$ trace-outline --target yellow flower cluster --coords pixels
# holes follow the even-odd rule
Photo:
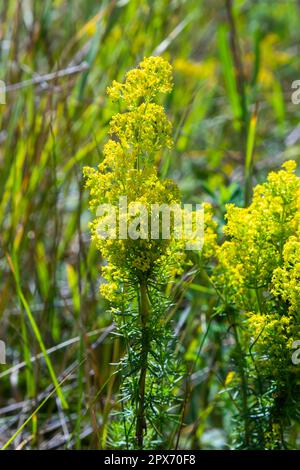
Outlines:
[[[150,57],[144,59],[139,65],[139,67],[130,71],[126,74],[125,81],[123,84],[113,80],[112,86],[108,88],[108,94],[113,101],[121,99],[125,102],[129,109],[136,107],[137,103],[141,100],[147,103],[151,101],[156,97],[158,93],[169,93],[172,89],[172,68],[170,64],[161,57]]]
[[[163,271],[165,275],[180,273],[185,259],[182,240],[175,240],[172,232],[170,239],[144,237],[140,227],[140,238],[136,240],[129,237],[124,239],[117,233],[113,236],[105,238],[99,236],[98,226],[108,214],[97,215],[97,210],[101,204],[109,204],[116,208],[118,223],[122,216],[127,220],[121,220],[128,226],[136,215],[121,215],[117,208],[121,197],[126,197],[128,208],[132,202],[143,204],[151,218],[151,204],[180,204],[180,196],[179,189],[173,181],[160,179],[154,164],[155,154],[164,147],[172,146],[171,125],[166,116],[163,107],[152,102],[159,92],[169,92],[172,88],[171,66],[160,57],[150,57],[142,61],[137,69],[129,71],[123,84],[115,82],[107,91],[112,99],[122,101],[126,107],[125,112],[116,114],[111,120],[109,132],[111,137],[104,147],[104,159],[97,169],[85,168],[86,185],[90,192],[90,206],[96,216],[91,224],[92,238],[107,264],[103,269],[103,276],[109,282],[101,286],[101,293],[110,300],[115,300],[121,285],[127,282],[133,284],[151,276],[154,272]]]
[[[274,272],[272,280],[272,290],[273,294],[281,297],[289,306],[289,313],[295,315],[299,314],[300,308],[300,236],[291,236],[286,243],[283,250],[283,266],[277,268]]]
[[[165,146],[171,148],[172,144],[172,140],[170,136],[171,130],[171,124],[168,120],[162,107],[154,103],[142,103],[141,105],[126,113],[122,113],[117,114],[112,118],[110,126],[110,134],[117,137],[121,145],[124,149],[131,150],[133,154],[145,155],[152,156],[154,152],[158,151]]]
[[[262,313],[251,312],[246,314],[247,320],[247,328],[250,338],[250,342],[255,341],[256,362],[260,369],[261,373],[265,373],[272,376],[280,385],[285,383],[287,372],[297,372],[291,361],[291,354],[293,341],[297,338],[297,334],[299,334],[299,329],[293,317],[286,314],[280,314],[276,312],[262,314]]]
[[[299,337],[300,277],[300,178],[295,174],[296,164],[293,160],[283,164],[280,172],[272,172],[268,175],[267,182],[255,187],[252,204],[246,208],[238,208],[231,204],[227,206],[227,223],[223,231],[227,237],[223,244],[216,249],[217,264],[212,280],[219,291],[225,304],[244,314],[240,318],[248,332],[249,340],[253,345],[253,349],[261,359],[261,364],[265,372],[277,380],[282,376],[284,368],[296,371],[291,362],[292,342]]]

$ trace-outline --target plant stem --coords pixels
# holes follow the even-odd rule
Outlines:
[[[243,350],[240,342],[237,325],[234,322],[233,327],[234,335],[236,343],[238,360],[238,368],[241,380],[241,386],[242,406],[243,410],[244,430],[244,437],[246,449],[249,449],[250,441],[249,417],[248,414],[248,382],[245,367],[245,360]]]
[[[252,148],[247,157],[247,154],[249,126],[249,121],[247,99],[247,84],[244,71],[243,54],[240,45],[233,8],[233,0],[226,0],[225,2],[230,38],[229,36],[230,45],[234,66],[235,76],[237,89],[240,100],[240,105],[241,113],[240,120],[241,122],[240,135],[242,154],[244,165],[245,187],[245,194],[244,196],[246,208],[249,204],[252,188]]]
[[[145,412],[145,395],[146,377],[148,365],[148,355],[150,343],[149,338],[149,328],[148,324],[149,310],[149,305],[146,282],[143,279],[140,283],[140,309],[141,333],[141,363],[137,404],[136,438],[138,447],[141,449],[143,448],[144,432],[146,427]]]

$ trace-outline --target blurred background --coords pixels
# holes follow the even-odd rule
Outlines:
[[[285,159],[299,159],[300,133],[300,104],[292,103],[292,82],[300,78],[300,56],[299,39],[300,1],[292,0],[105,0],[8,0],[0,4],[0,78],[6,85],[6,104],[0,104],[0,339],[6,342],[6,365],[0,365],[0,447],[7,442],[10,449],[100,449],[110,447],[109,424],[117,408],[118,375],[114,373],[122,350],[122,340],[115,334],[108,306],[99,294],[101,258],[91,243],[88,226],[90,217],[82,175],[83,165],[97,166],[101,159],[109,122],[117,107],[106,98],[106,88],[113,79],[119,80],[145,56],[161,55],[170,61],[174,70],[174,90],[163,103],[174,127],[174,149],[161,155],[158,162],[161,175],[171,177],[179,184],[185,202],[212,202],[216,219],[222,226],[226,203],[244,204],[251,192],[251,186],[264,179],[268,171],[278,168]],[[186,384],[186,412],[178,444],[179,448],[203,449],[226,448],[232,445],[232,421],[236,413],[234,398],[225,390],[233,374],[230,353],[231,338],[221,317],[214,317],[218,302],[204,272],[185,289],[176,306],[174,326],[190,376]]]

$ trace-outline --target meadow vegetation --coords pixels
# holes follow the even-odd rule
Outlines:
[[[294,81],[300,78],[299,30],[300,8],[299,1],[237,0],[77,0],[10,0],[0,4],[0,78],[6,86],[5,103],[0,104],[0,338],[6,345],[6,364],[0,365],[0,447],[12,449],[296,449],[300,447],[300,364],[291,358],[300,339],[299,317],[300,295],[300,179],[299,175],[300,103],[292,99]],[[204,249],[187,251],[172,233],[169,240],[101,240],[97,234],[97,206],[102,203],[117,205],[120,195],[145,204],[195,203],[204,205]]]

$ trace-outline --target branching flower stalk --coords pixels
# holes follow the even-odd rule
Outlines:
[[[164,294],[166,285],[174,280],[184,272],[187,262],[184,238],[175,237],[173,224],[170,228],[169,237],[162,237],[162,226],[157,237],[152,237],[139,218],[142,208],[137,213],[131,210],[133,203],[146,207],[149,221],[154,217],[153,204],[172,206],[181,202],[179,189],[173,181],[160,179],[156,166],[161,151],[172,146],[171,125],[161,105],[155,103],[160,93],[170,92],[172,88],[172,70],[168,62],[159,57],[150,57],[142,61],[139,67],[128,72],[123,83],[114,81],[108,91],[110,98],[119,103],[121,111],[112,117],[109,130],[110,138],[104,147],[104,159],[97,169],[85,168],[86,185],[90,192],[90,207],[95,216],[91,226],[92,238],[106,263],[102,268],[103,282],[100,288],[102,295],[111,302],[113,316],[126,343],[127,352],[120,364],[122,379],[120,402],[121,409],[111,428],[111,444],[120,448],[140,448],[159,447],[165,440],[166,421],[176,423],[176,390],[180,389],[181,367],[174,353],[174,334],[167,320],[172,301]],[[120,210],[120,198],[126,199],[128,210],[125,216]],[[99,225],[107,223],[107,237],[99,236]],[[123,231],[124,224],[135,236],[125,237]],[[206,227],[211,220],[211,213],[207,206],[206,215]],[[119,222],[116,229],[109,228],[113,218]],[[99,212],[100,205],[108,210]]]

